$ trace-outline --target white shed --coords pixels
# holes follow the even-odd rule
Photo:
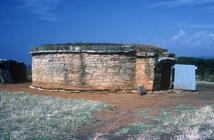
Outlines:
[[[193,90],[196,90],[196,73],[197,67],[193,65],[176,64],[173,66],[174,70],[174,76],[173,83],[174,89]]]

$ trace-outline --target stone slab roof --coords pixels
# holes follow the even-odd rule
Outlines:
[[[65,44],[48,44],[36,47],[33,47],[30,51],[30,52],[33,56],[33,54],[52,53],[102,53],[106,54],[121,53],[136,53],[137,56],[147,56],[160,55],[168,52],[167,51],[166,49],[163,49],[153,45],[143,44],[132,44],[112,43],[67,43]]]

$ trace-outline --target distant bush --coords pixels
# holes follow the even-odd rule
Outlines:
[[[189,64],[197,66],[197,76],[198,74],[197,80],[202,81],[214,82],[214,58],[210,59],[199,58],[191,57],[178,57],[177,59],[177,63],[180,64]]]

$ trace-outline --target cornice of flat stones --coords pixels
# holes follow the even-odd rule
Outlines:
[[[109,43],[69,43],[65,44],[48,44],[36,47],[33,47],[30,51],[31,55],[38,54],[59,53],[83,53],[102,54],[116,54],[114,53],[121,54],[132,54],[137,56],[150,57],[154,57],[164,53],[167,53],[167,50],[165,49],[160,48],[153,45],[141,44],[127,44]]]

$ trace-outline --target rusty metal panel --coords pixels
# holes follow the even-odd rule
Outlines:
[[[174,89],[193,90],[196,90],[196,71],[197,67],[193,65],[186,65],[180,64],[176,64],[173,66],[174,70],[174,79],[173,86],[174,84]]]

